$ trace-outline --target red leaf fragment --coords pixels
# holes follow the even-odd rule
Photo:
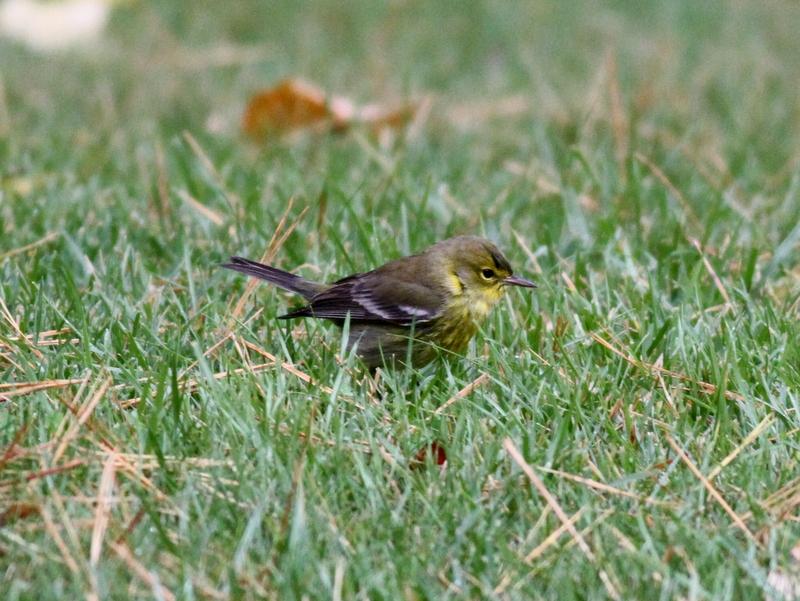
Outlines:
[[[424,465],[428,457],[432,457],[437,466],[442,466],[447,460],[446,452],[444,447],[440,441],[436,440],[422,447],[418,452],[410,463],[411,470]]]

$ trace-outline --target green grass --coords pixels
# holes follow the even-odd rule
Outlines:
[[[104,41],[91,50],[43,57],[0,39],[0,385],[0,587],[6,599],[449,599],[606,599],[613,588],[621,599],[760,599],[770,571],[791,567],[790,550],[798,543],[798,429],[800,425],[800,191],[799,6],[793,2],[551,3],[384,3],[351,1],[344,3],[126,3],[117,8]],[[485,234],[505,251],[517,272],[540,283],[538,291],[512,290],[462,359],[386,376],[382,401],[361,382],[356,359],[342,354],[341,333],[325,323],[275,321],[298,300],[263,284],[255,289],[238,321],[231,316],[249,281],[215,266],[232,254],[260,258],[289,205],[298,225],[275,255],[274,265],[325,280],[368,269],[457,233]],[[303,135],[256,148],[238,133],[239,114],[250,93],[292,74],[361,103],[384,102],[433,93],[432,111],[417,135],[380,140],[358,128],[344,135]],[[503,444],[510,440],[583,535],[586,554],[569,531],[546,543],[562,522]],[[677,453],[671,438],[745,525],[746,534]],[[447,453],[446,468],[416,456],[435,442]],[[313,384],[270,362],[256,348],[296,366]],[[457,392],[484,374],[480,386],[437,413]],[[214,213],[216,222],[184,199],[189,195]],[[27,392],[25,386],[50,381],[55,387]]]

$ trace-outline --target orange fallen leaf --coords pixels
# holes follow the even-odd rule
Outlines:
[[[263,140],[271,136],[278,136],[302,129],[343,131],[354,124],[364,124],[375,130],[397,129],[412,121],[419,111],[420,103],[412,102],[389,109],[376,104],[360,107],[346,98],[325,95],[324,91],[313,84],[297,78],[288,78],[273,88],[256,93],[248,102],[242,118],[242,130],[256,140]]]
[[[344,126],[345,116],[335,114],[324,93],[314,85],[298,79],[286,79],[271,89],[255,94],[248,103],[243,116],[242,126],[245,133],[256,138],[263,138],[271,134],[282,134],[292,130],[329,124],[336,129]]]

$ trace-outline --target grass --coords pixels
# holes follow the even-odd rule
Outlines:
[[[125,4],[118,7],[103,42],[89,50],[43,57],[0,39],[0,553],[0,587],[7,599],[118,598],[195,599],[755,599],[768,594],[768,575],[793,569],[790,551],[798,544],[800,329],[798,94],[800,6],[787,2],[678,2],[641,6],[609,0],[522,5],[472,1],[458,5],[351,2],[327,8],[316,3]],[[275,251],[273,264],[324,280],[370,268],[459,232],[486,235],[504,249],[518,272],[539,282],[538,291],[513,290],[462,359],[385,376],[382,400],[360,377],[357,360],[342,352],[340,333],[325,323],[275,321],[297,299],[262,284],[232,316],[250,282],[215,266],[232,254],[256,258],[296,220],[296,228]],[[433,109],[418,134],[377,139],[366,130],[296,137],[256,147],[238,134],[237,119],[249,93],[289,75],[301,75],[362,104],[433,92]]]

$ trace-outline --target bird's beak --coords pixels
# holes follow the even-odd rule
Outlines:
[[[510,285],[523,287],[536,288],[538,287],[537,284],[516,275],[512,275],[502,280],[504,285]]]

